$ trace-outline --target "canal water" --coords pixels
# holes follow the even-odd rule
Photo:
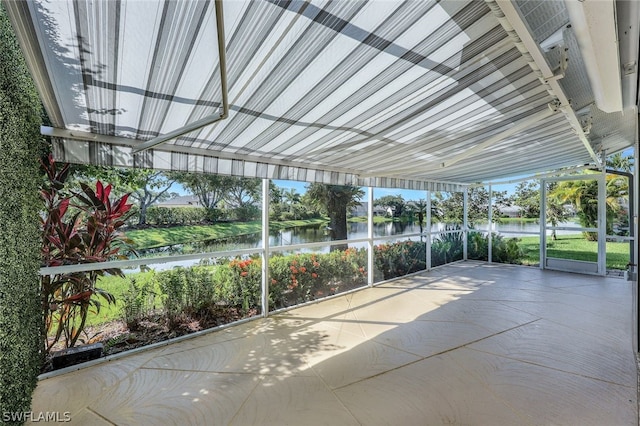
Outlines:
[[[223,239],[217,239],[194,243],[168,246],[146,251],[139,254],[143,256],[159,256],[171,254],[184,254],[243,249],[258,248],[262,246],[261,233],[256,233]],[[270,247],[276,247],[318,242],[330,242],[330,235],[325,225],[312,225],[292,228],[271,232],[269,238]],[[401,239],[404,235],[417,234],[422,231],[418,224],[410,223],[388,222],[390,223],[374,224],[374,238],[379,237],[397,236]],[[516,237],[529,236],[533,233],[539,233],[539,224],[511,222],[504,224],[496,224],[494,230],[500,233],[504,233],[504,237]],[[366,223],[348,223],[348,240],[366,239],[368,235]],[[432,232],[440,232],[451,226],[443,223],[432,224]],[[367,243],[356,243],[349,245],[355,247],[365,247]],[[487,224],[478,226],[478,230],[488,230]],[[573,227],[578,225],[571,223],[562,225]],[[409,237],[414,240],[420,240],[419,236]],[[571,231],[558,231],[559,235]],[[324,251],[322,247],[316,251]],[[329,250],[328,244],[325,251]]]

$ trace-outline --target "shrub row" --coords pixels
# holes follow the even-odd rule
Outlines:
[[[208,209],[200,207],[167,207],[153,206],[148,208],[146,214],[146,223],[150,225],[183,225],[205,223],[213,223],[222,219],[236,220],[241,221],[248,221],[256,219],[260,217],[260,209],[251,205],[226,210],[218,209]]]
[[[492,233],[492,261],[500,263],[521,264],[524,254],[521,248],[519,247],[517,238],[509,238],[505,239],[503,236],[496,233]],[[488,234],[476,232],[469,232],[468,258],[478,260],[488,260]]]
[[[403,241],[394,243],[382,244],[374,247],[374,258],[376,270],[374,272],[375,281],[386,280],[422,270],[426,269],[426,244],[410,241]]]
[[[130,327],[161,308],[170,325],[174,325],[181,315],[199,317],[223,308],[231,308],[245,315],[254,310],[259,310],[261,305],[261,277],[262,261],[260,257],[227,260],[185,268],[180,267],[166,271],[141,273],[129,278],[128,289],[124,294],[122,315]],[[276,309],[302,303],[366,284],[366,254],[364,250],[349,249],[322,254],[305,253],[292,255],[273,256],[269,262],[270,272],[269,303],[272,308]]]
[[[141,273],[129,278],[129,289],[123,296],[123,315],[130,327],[150,314],[162,311],[171,326],[182,316],[201,317],[223,309],[231,309],[243,316],[261,310],[261,289],[262,259],[257,256],[248,258],[224,259],[203,262],[199,265],[185,268],[181,267],[166,271]],[[367,280],[366,259],[367,254],[365,249],[350,248],[346,250],[320,254],[310,253],[271,256],[269,263],[269,307],[275,309],[291,306],[366,285]],[[375,281],[386,280],[426,269],[426,244],[422,242],[404,241],[374,246]],[[432,261],[434,266],[461,259],[463,246],[462,233],[442,233],[432,243]],[[501,236],[493,235],[493,261],[517,263],[522,255],[515,239],[504,240]],[[469,258],[486,260],[488,237],[481,233],[469,232]]]
[[[376,282],[381,278],[385,280],[426,269],[426,244],[408,241],[389,244],[385,244],[374,247],[376,272]],[[431,256],[432,266],[437,266],[463,259],[464,240],[462,232],[447,232],[435,237],[431,244]],[[492,233],[492,261],[502,263],[520,264],[524,255],[518,244],[518,238],[504,238],[500,234]],[[468,236],[468,259],[488,260],[488,234],[471,231]]]
[[[207,209],[199,207],[180,207],[174,208],[154,206],[148,208],[146,215],[146,223],[152,225],[177,224],[183,225],[188,224],[196,224],[206,222],[214,222],[221,217],[221,211],[217,209]]]

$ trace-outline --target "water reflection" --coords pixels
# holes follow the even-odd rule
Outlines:
[[[155,256],[175,254],[185,254],[242,249],[258,248],[262,246],[262,240],[260,232],[221,239],[215,239],[185,244],[179,244],[147,250],[140,251],[140,256]],[[330,237],[325,225],[310,225],[274,231],[269,234],[269,246],[275,247],[318,242],[331,242]],[[424,230],[416,222],[387,222],[374,225],[374,237],[399,236],[419,233]],[[495,230],[499,232],[510,232],[504,236],[510,237],[519,236],[525,236],[527,232],[538,233],[540,229],[537,223],[510,222],[496,225]],[[349,223],[348,230],[348,240],[364,239],[368,237],[368,223]],[[439,232],[444,230],[447,225],[443,223],[434,223],[432,227],[432,232]],[[349,244],[354,247],[364,247],[365,243]],[[477,226],[477,229],[486,230],[487,226]],[[563,224],[563,226],[578,226],[574,224]],[[420,240],[420,237],[413,237],[414,240]],[[561,233],[570,231],[557,231]]]

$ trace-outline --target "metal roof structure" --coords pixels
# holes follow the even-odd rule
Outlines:
[[[635,144],[637,130],[639,7],[636,1],[485,1],[471,0],[413,1],[245,0],[224,1],[80,0],[75,1],[3,0],[53,125],[42,132],[54,137],[54,153],[59,160],[104,165],[139,167],[342,184],[456,191],[468,184],[587,165],[600,166],[602,152],[615,152]]]

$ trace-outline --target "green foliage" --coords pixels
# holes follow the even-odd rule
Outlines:
[[[385,208],[390,208],[393,213],[392,214],[393,217],[400,217],[403,213],[406,206],[406,202],[401,195],[387,195],[382,197],[375,200],[374,203],[375,206],[379,206]]]
[[[439,218],[446,223],[450,223],[463,224],[463,204],[464,196],[462,192],[445,193],[441,192],[435,192],[435,198],[432,202],[432,208],[439,212],[433,216]],[[486,222],[488,218],[489,192],[483,187],[477,187],[469,190],[468,195],[468,220],[471,225],[475,223]],[[506,197],[506,191],[493,191],[493,219],[495,222],[499,221],[498,207],[504,205],[509,205],[509,201]]]
[[[256,216],[256,209],[255,205],[261,196],[261,180],[257,179],[229,176],[183,172],[170,172],[169,177],[176,180],[197,197],[200,203],[205,209],[213,211],[219,209],[224,205],[240,220],[250,220]]]
[[[146,274],[138,274],[126,279],[127,283],[127,289],[123,294],[121,299],[122,303],[121,314],[129,329],[133,330],[137,328],[139,322],[151,313],[156,310],[156,297],[160,295],[156,291],[156,283],[157,279],[154,276],[153,272]]]
[[[170,172],[169,176],[177,181],[197,197],[201,205],[207,209],[217,208],[227,190],[227,178],[219,175],[191,173],[185,172]]]
[[[518,244],[519,238],[505,238],[501,235],[497,233],[492,233],[492,261],[498,263],[521,264],[525,254]],[[471,259],[488,261],[488,234],[470,231],[468,235],[468,258]]]
[[[216,284],[215,295],[216,300],[225,305],[240,308],[243,313],[247,313],[251,308],[257,308],[261,303],[261,261],[260,257],[242,260],[240,259],[235,259],[217,268],[214,275]]]
[[[225,260],[218,260],[214,265],[200,265],[186,268],[178,267],[171,270],[154,273],[137,274],[128,280],[128,288],[122,297],[123,304],[121,315],[129,325],[135,327],[140,320],[157,311],[161,304],[170,327],[175,327],[183,316],[200,317],[218,309],[234,309],[245,315],[261,307],[261,281],[262,261],[258,256],[253,258]],[[321,254],[308,253],[272,256],[269,262],[270,280],[270,291],[269,298],[271,307],[276,309],[302,303],[366,284],[366,250],[349,249]]]
[[[347,212],[353,207],[360,205],[359,200],[364,196],[364,192],[360,187],[350,186],[329,185],[313,183],[307,186],[307,193],[305,194],[314,205],[319,208],[329,216],[329,230],[332,241],[347,239]],[[332,246],[331,250],[336,250],[343,251],[349,247],[345,244]]]
[[[406,205],[403,214],[408,220],[417,220],[420,227],[421,233],[423,229],[423,224],[425,220],[426,215],[427,203],[425,199],[421,199],[419,200],[409,201]],[[431,206],[431,210],[432,222],[440,219],[439,215],[440,213],[437,209]]]
[[[468,234],[468,244],[467,249],[468,259],[477,260],[481,260],[488,261],[488,237],[484,233],[471,231]]]
[[[171,195],[169,191],[175,181],[167,176],[164,172],[150,169],[109,167],[88,165],[73,165],[72,170],[71,185],[77,187],[81,184],[91,183],[93,185],[98,181],[109,181],[117,190],[117,195],[131,194],[131,199],[135,199],[137,203],[135,213],[138,225],[147,223],[147,211],[154,203],[168,199]]]
[[[269,262],[270,284],[270,302],[275,309],[302,303],[322,297],[337,293],[346,289],[355,288],[366,284],[366,251],[350,248],[343,251],[333,251],[321,254],[305,253],[284,256],[280,255],[272,256]]]
[[[157,276],[159,287],[162,291],[164,308],[170,325],[174,326],[181,315],[192,315],[200,313],[215,304],[215,291],[213,283],[213,277],[211,268],[204,266],[197,266],[188,268],[178,267],[171,270],[159,272]]]
[[[386,280],[422,270],[426,269],[426,244],[410,241],[403,241],[394,243],[382,244],[374,247],[375,277],[375,282],[381,279]]]
[[[225,205],[231,210],[238,209],[245,209],[251,207],[255,207],[261,199],[261,179],[229,176],[230,177],[225,177],[227,190],[224,196]]]
[[[463,259],[463,251],[464,243],[463,234],[459,226],[446,226],[443,232],[438,236],[433,239],[431,246],[431,252],[432,266],[437,266],[459,260]],[[448,232],[450,231],[458,231],[456,232]]]
[[[607,169],[611,169],[625,172],[630,173],[633,171],[634,163],[634,158],[630,155],[624,156],[621,151],[612,155],[607,157],[606,162]]]
[[[259,219],[261,214],[261,210],[257,206],[253,205],[245,205],[233,209],[229,212],[232,220],[236,220],[241,222],[245,222],[254,220]]]
[[[0,412],[22,412],[30,410],[32,392],[36,385],[41,363],[42,321],[38,270],[40,266],[40,234],[38,223],[40,203],[38,192],[40,176],[38,160],[43,153],[43,146],[39,130],[41,122],[41,105],[3,6],[0,4],[0,51],[2,55],[0,62],[0,201],[0,297]]]
[[[519,183],[516,188],[513,203],[522,208],[522,216],[526,218],[536,218],[540,216],[540,185],[538,180],[533,180],[529,181],[524,181]]]
[[[270,189],[270,209],[269,214],[270,220],[275,221],[296,220],[303,219],[320,218],[322,215],[318,204],[313,202],[310,196],[306,193],[303,195],[298,194],[296,190],[292,188],[287,189],[281,188],[271,184]]]
[[[209,210],[198,207],[166,207],[154,206],[147,209],[146,219],[146,223],[151,225],[178,224],[176,225],[199,224],[210,220]]]
[[[524,254],[518,244],[518,238],[509,238],[505,239],[502,235],[494,234],[492,238],[492,261],[500,263],[521,264]]]
[[[598,181],[595,174],[593,179],[585,179],[565,181],[558,183],[549,193],[549,198],[554,202],[560,204],[570,203],[575,207],[577,216],[581,226],[587,228],[597,228],[598,210]],[[626,179],[616,175],[607,175],[605,180],[606,186],[606,231],[607,235],[613,234],[613,223],[620,209],[619,199],[628,198],[628,183]],[[583,232],[586,239],[592,241],[597,241],[597,233],[593,232]]]
[[[84,184],[80,184],[82,192],[67,196],[62,192],[69,173],[69,165],[58,166],[51,155],[42,159],[42,165],[47,177],[41,191],[45,211],[42,220],[42,258],[44,266],[59,266],[72,264],[93,263],[127,258],[119,253],[120,249],[127,246],[127,242],[117,230],[125,224],[127,212],[132,208],[127,202],[128,198],[127,194],[113,202],[109,198],[111,191],[111,185],[103,186],[101,182],[97,182],[95,191]],[[44,349],[47,354],[62,338],[66,347],[73,347],[78,340],[85,326],[91,307],[98,313],[101,306],[98,296],[110,303],[115,303],[115,298],[110,293],[96,286],[98,277],[106,274],[123,275],[119,269],[110,269],[49,275],[41,277],[42,299],[42,306],[45,330]],[[75,207],[75,212],[71,215],[70,205]]]

